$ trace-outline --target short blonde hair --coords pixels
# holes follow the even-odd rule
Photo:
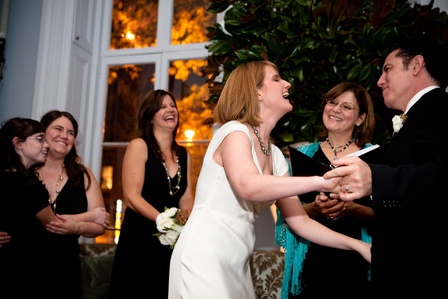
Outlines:
[[[272,67],[278,72],[277,66],[273,63],[269,61],[253,61],[240,65],[232,71],[227,80],[213,112],[214,120],[221,124],[234,120],[237,120],[243,123],[247,123],[252,126],[258,126],[262,121],[260,114],[260,109],[258,93],[258,89],[262,87],[266,72],[266,67]]]

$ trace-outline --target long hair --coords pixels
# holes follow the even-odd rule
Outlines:
[[[32,168],[27,169],[23,163],[22,157],[16,152],[13,142],[13,140],[16,136],[20,141],[25,141],[28,137],[38,133],[45,133],[45,127],[38,121],[27,118],[15,117],[3,122],[0,131],[0,171],[15,171],[27,175]]]
[[[156,90],[153,90],[147,93],[144,97],[141,103],[139,108],[138,119],[138,127],[137,125],[138,132],[137,137],[140,137],[146,141],[156,157],[162,161],[163,159],[160,148],[153,131],[154,126],[153,119],[155,114],[161,109],[163,102],[165,96],[169,96],[173,100],[176,110],[178,110],[176,101],[174,95],[170,92],[160,89]],[[179,123],[178,121],[172,134],[171,151],[175,153],[178,157],[181,154],[180,147],[175,139],[178,129]]]
[[[88,182],[86,190],[90,189],[91,182],[91,178],[85,166],[83,165],[81,157],[77,153],[76,146],[75,143],[69,153],[64,157],[64,164],[69,178],[75,181],[75,185],[80,185],[83,181],[83,175],[86,174],[88,179]],[[72,124],[74,129],[74,134],[75,140],[77,136],[79,128],[78,123],[72,114],[66,111],[50,110],[41,117],[41,122],[45,127],[46,131],[52,123],[57,119],[62,117],[66,117]]]
[[[232,120],[237,120],[243,123],[247,123],[253,126],[258,126],[262,121],[260,114],[260,108],[258,96],[258,89],[262,87],[265,76],[265,67],[272,67],[278,72],[277,66],[271,62],[267,61],[252,61],[240,65],[232,71],[227,80],[219,98],[216,106],[213,112],[214,120],[219,123],[222,124]]]
[[[360,147],[364,146],[366,143],[371,142],[374,130],[375,125],[375,121],[374,110],[372,100],[370,95],[366,89],[360,85],[352,82],[343,82],[336,85],[327,92],[323,98],[321,105],[321,111],[323,111],[326,104],[325,99],[330,98],[336,98],[343,93],[349,91],[353,92],[356,100],[359,107],[359,116],[365,112],[366,116],[363,122],[359,127],[356,125],[353,131],[352,136],[355,140],[355,144]],[[320,138],[325,138],[328,133],[326,128],[323,125],[319,135]]]

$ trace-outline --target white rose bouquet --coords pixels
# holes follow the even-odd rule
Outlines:
[[[156,225],[159,232],[153,235],[158,237],[161,244],[166,245],[170,245],[170,248],[173,249],[182,230],[186,221],[182,214],[181,210],[175,207],[169,208],[165,207],[165,210],[157,216],[156,221]]]
[[[392,119],[393,129],[395,133],[398,133],[401,128],[403,125],[405,121],[407,116],[405,114],[401,114],[399,115],[395,115]]]

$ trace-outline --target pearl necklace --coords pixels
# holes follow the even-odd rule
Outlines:
[[[259,143],[260,143],[261,149],[265,155],[269,156],[271,153],[271,143],[269,138],[268,140],[268,149],[266,149],[262,140],[260,136],[258,131],[255,126],[252,126],[254,133],[258,139]]]
[[[354,138],[352,137],[345,145],[341,146],[334,147],[331,143],[328,137],[327,136],[326,141],[329,145],[332,150],[333,150],[334,154],[334,160],[336,160],[338,159],[337,154],[343,151],[350,146],[350,144],[354,142]]]
[[[177,176],[178,176],[177,185],[173,187],[171,183],[171,178],[169,174],[169,171],[164,160],[162,160],[162,164],[164,167],[166,172],[169,188],[169,192],[170,196],[174,196],[179,190],[180,189],[181,173],[181,167],[179,161],[179,156],[178,158],[177,156],[176,161],[178,165]]]
[[[51,193],[50,195],[50,191],[45,183],[42,170],[41,169],[37,171],[36,170],[39,179],[45,187],[47,189],[49,196],[48,201],[51,207],[54,212],[56,211],[56,201],[58,196],[61,191],[60,184],[63,182],[64,178],[63,174],[65,166],[63,163],[62,167],[61,172],[57,177],[55,187],[54,197],[53,198]]]

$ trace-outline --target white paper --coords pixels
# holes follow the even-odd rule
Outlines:
[[[373,150],[379,147],[379,145],[377,144],[371,146],[357,151],[350,154],[348,154],[344,157],[356,156],[360,156]]]

